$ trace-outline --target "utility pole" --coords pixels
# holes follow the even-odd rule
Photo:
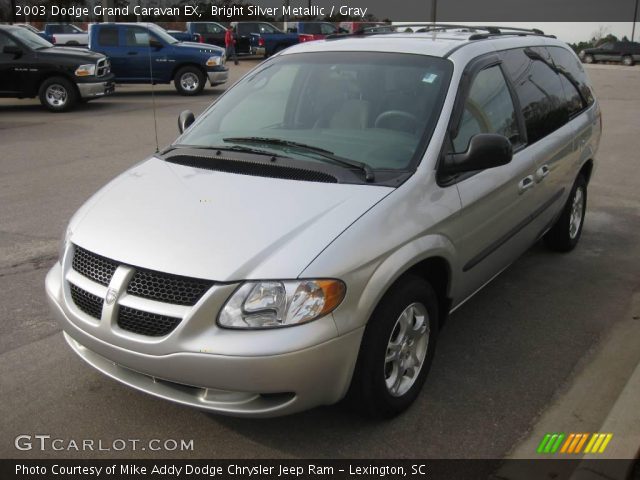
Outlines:
[[[283,20],[284,22],[283,29],[286,33],[288,29],[288,24],[289,18],[288,14],[284,14],[286,15],[283,15]],[[290,5],[290,0],[285,0],[284,5],[288,12],[288,8]]]
[[[11,0],[10,3],[11,12],[9,14],[9,23],[11,24],[16,22],[16,4],[15,0]]]
[[[635,0],[635,6],[633,19],[633,23],[631,40],[633,43],[635,35],[635,30],[637,17],[639,0]]]
[[[437,0],[432,0],[431,11],[431,20],[433,24],[437,23]],[[636,0],[636,4],[637,2],[639,0]]]

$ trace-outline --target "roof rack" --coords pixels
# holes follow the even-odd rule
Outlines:
[[[468,40],[477,40],[489,38],[494,36],[511,35],[525,36],[526,35],[543,36],[553,38],[557,38],[552,35],[545,35],[543,31],[538,29],[528,29],[505,26],[481,26],[475,25],[453,24],[421,23],[409,23],[411,24],[381,25],[373,26],[364,28],[350,34],[337,34],[328,36],[329,39],[390,33],[412,33],[443,32],[452,30],[473,33]]]

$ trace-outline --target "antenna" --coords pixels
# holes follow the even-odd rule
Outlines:
[[[158,135],[157,122],[156,107],[154,85],[153,64],[151,56],[151,33],[149,29],[149,23],[146,22],[148,43],[147,42],[148,50],[148,54],[150,73],[151,87],[152,105],[155,137],[156,153],[160,152],[159,151],[159,146]]]

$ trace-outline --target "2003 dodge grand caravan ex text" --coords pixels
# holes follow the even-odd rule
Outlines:
[[[189,111],[179,117],[181,135],[174,144],[122,174],[97,193],[69,221],[58,262],[45,279],[48,297],[71,348],[86,362],[116,380],[162,398],[219,413],[258,417],[287,414],[349,397],[360,410],[376,416],[392,416],[407,408],[420,392],[433,357],[438,331],[446,316],[543,236],[551,249],[570,251],[580,239],[590,178],[601,133],[601,114],[579,59],[566,45],[537,31],[489,28],[475,31],[435,25],[416,33],[366,33],[295,45],[258,66],[222,96],[194,122]]]

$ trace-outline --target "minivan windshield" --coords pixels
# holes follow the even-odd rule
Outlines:
[[[330,155],[370,170],[375,169],[406,171],[415,168],[435,128],[451,76],[452,65],[448,60],[421,55],[374,52],[314,52],[278,56],[267,62],[242,80],[217,101],[174,145],[205,147],[248,145],[292,158],[322,162],[331,161]]]

